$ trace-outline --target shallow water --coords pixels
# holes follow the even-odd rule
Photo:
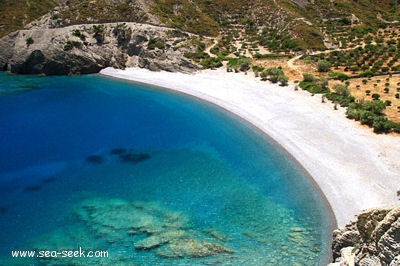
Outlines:
[[[0,264],[15,264],[134,265],[294,265],[319,265],[327,255],[331,228],[327,209],[299,167],[278,148],[256,130],[231,115],[198,100],[160,89],[136,85],[99,76],[65,77],[42,77],[8,76],[3,73],[0,77],[0,228]],[[108,258],[26,258],[12,258],[10,250],[60,251],[66,249],[76,250],[80,247],[84,250],[108,250]]]

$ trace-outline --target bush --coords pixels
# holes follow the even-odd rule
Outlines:
[[[344,97],[346,97],[350,96],[350,91],[347,86],[341,85],[342,84],[337,84],[335,85],[334,85],[333,89],[336,93],[336,94],[340,95]]]
[[[96,39],[97,43],[101,44],[102,43],[104,42],[104,25],[93,25],[93,37]]]
[[[379,116],[375,118],[372,124],[373,129],[375,133],[389,133],[391,132],[394,125],[393,126],[393,122],[389,121],[388,119],[381,116]]]
[[[289,78],[287,76],[283,75],[279,75],[278,77],[278,81],[281,85],[282,86],[287,86],[288,84]]]
[[[348,76],[346,74],[338,72],[334,72],[329,76],[332,78],[337,80],[344,81],[348,79]]]
[[[26,44],[28,48],[32,43],[33,45],[34,41],[32,37],[28,37],[26,40]]]
[[[222,63],[222,59],[218,57],[208,57],[210,58],[202,59],[200,63],[204,69],[217,68],[221,67],[223,65]]]
[[[331,67],[331,63],[326,60],[319,60],[317,63],[317,68],[318,72],[327,72],[329,71]]]
[[[362,72],[357,76],[362,77],[373,77],[374,75],[374,74],[371,70],[367,70],[367,71]]]
[[[240,58],[238,61],[238,66],[240,71],[246,71],[250,69],[250,61],[251,63],[250,59],[246,58]]]
[[[358,120],[363,124],[368,125],[373,128],[375,133],[389,133],[393,131],[396,132],[400,132],[400,124],[394,122],[389,120],[383,116],[382,112],[385,108],[385,104],[379,100],[377,101],[370,101],[363,104],[355,103],[351,103],[348,108],[346,112],[348,118]]]
[[[80,48],[82,47],[82,43],[77,41],[72,41],[68,40],[65,44],[63,48],[64,51],[68,51],[73,49],[74,48]]]
[[[314,80],[314,76],[312,74],[304,73],[303,76],[303,81],[306,82],[313,82]]]
[[[265,69],[263,67],[259,66],[252,66],[252,68],[253,72],[257,73],[260,72],[261,72]]]
[[[150,38],[150,39],[147,46],[149,50],[154,50],[156,48],[160,49],[164,49],[165,48],[165,44],[164,43],[161,39],[157,38]]]
[[[374,95],[373,93],[371,97],[375,100],[379,100],[380,96],[380,94],[374,93]]]

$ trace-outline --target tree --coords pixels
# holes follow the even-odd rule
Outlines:
[[[379,100],[380,96],[380,94],[374,93],[374,95],[373,93],[371,97],[375,100]]]
[[[331,63],[326,60],[319,60],[317,63],[317,68],[318,72],[327,72],[329,71],[331,67]]]
[[[335,84],[333,88],[336,93],[336,94],[346,97],[350,96],[350,91],[347,86],[346,86],[339,84]]]
[[[385,111],[386,107],[386,106],[384,102],[380,100],[376,100],[374,101],[369,101],[364,104],[364,109],[373,113],[377,115],[381,115],[384,109]]]

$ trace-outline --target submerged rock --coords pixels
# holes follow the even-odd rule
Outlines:
[[[103,163],[104,160],[102,156],[98,155],[90,155],[92,156],[88,156],[86,159],[86,162],[94,164],[99,164]]]
[[[4,206],[0,206],[0,214],[3,214],[7,212],[7,208]]]
[[[24,187],[24,191],[28,192],[32,192],[37,191],[41,189],[41,186],[37,185],[32,185]]]
[[[146,250],[155,248],[172,241],[175,241],[180,238],[187,236],[187,234],[182,230],[179,230],[175,231],[168,231],[153,235],[142,240],[134,244],[135,249],[142,249]]]
[[[123,162],[129,163],[136,164],[149,159],[152,157],[148,154],[141,153],[137,154],[133,153],[127,153],[125,154],[121,154],[120,156],[120,160]]]
[[[43,181],[43,183],[51,183],[56,181],[58,179],[55,177],[47,177],[49,178],[44,178]]]
[[[195,258],[212,256],[218,254],[225,253],[230,254],[235,252],[221,245],[213,243],[209,243],[204,241],[200,241],[191,238],[173,242],[161,249],[157,251],[156,255],[160,257],[173,258],[186,257],[190,257]]]
[[[85,201],[77,208],[76,212],[79,218],[98,236],[110,243],[128,245],[132,245],[135,249],[150,252],[156,249],[156,255],[160,257],[168,257],[172,258],[185,257],[203,257],[212,256],[218,254],[230,254],[234,251],[218,243],[207,242],[199,239],[209,239],[208,235],[199,230],[195,230],[189,226],[189,220],[183,213],[170,210],[158,203],[137,201],[138,202],[130,202],[119,199],[94,199]],[[225,235],[221,231],[220,235]]]
[[[112,155],[118,155],[125,154],[127,151],[127,149],[123,148],[115,148],[109,151],[111,152],[108,152]]]

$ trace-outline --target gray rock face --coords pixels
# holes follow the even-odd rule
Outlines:
[[[400,251],[400,207],[386,207],[367,210],[359,215],[342,229],[335,230],[333,235],[334,239],[332,245],[332,249],[334,258],[337,262],[341,262],[345,261],[342,251],[347,248],[352,247],[351,252],[354,259],[355,265],[399,265]]]
[[[93,25],[89,24],[72,26],[52,29],[48,28],[41,29],[36,27],[31,29],[18,31],[0,39],[0,70],[23,74],[66,75],[96,73],[106,67],[113,67],[122,69],[126,67],[141,67],[157,71],[161,70],[172,71],[191,72],[200,68],[184,57],[184,53],[191,50],[186,44],[187,39],[174,36],[171,29],[144,24],[130,23],[117,24],[111,23]]]

